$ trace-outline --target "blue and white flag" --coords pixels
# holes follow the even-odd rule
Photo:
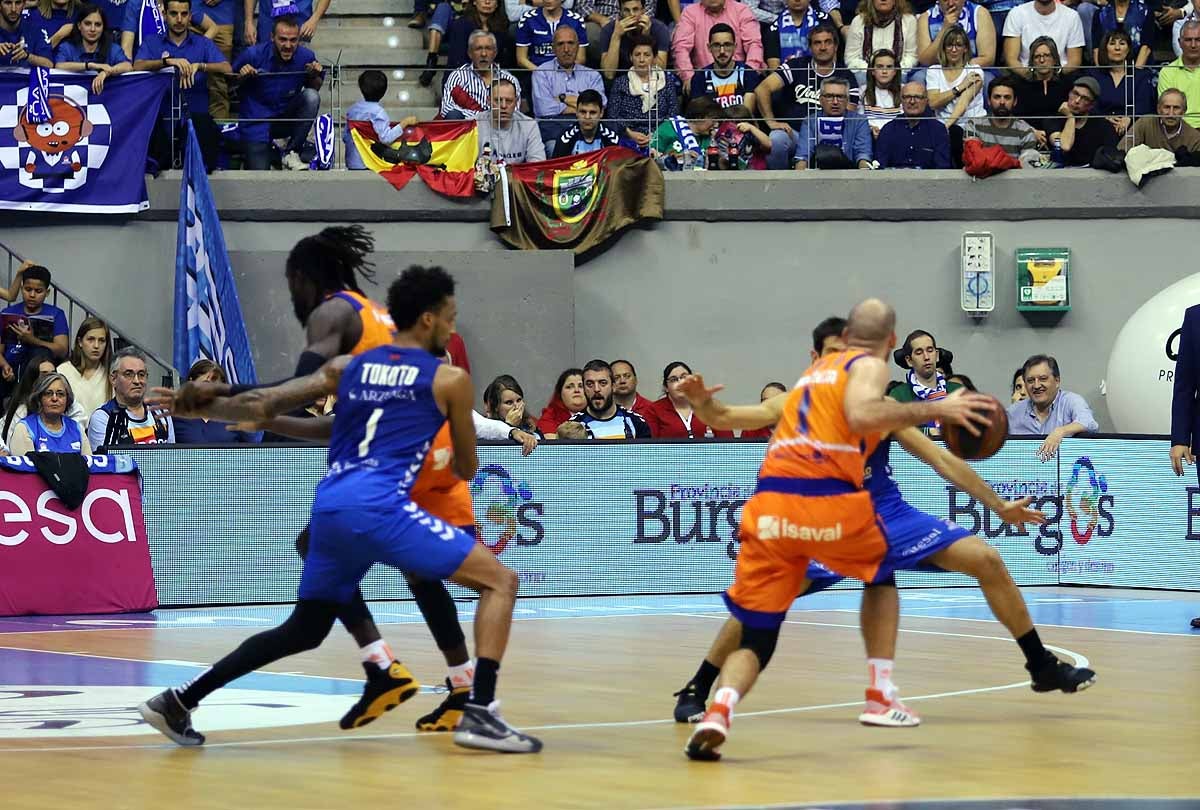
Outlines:
[[[138,35],[137,46],[150,37],[157,36],[161,37],[166,35],[167,29],[158,0],[141,0],[141,7],[139,17]]]
[[[310,170],[330,170],[333,164],[334,142],[334,129],[332,116],[328,114],[322,114],[317,117],[315,125],[315,133],[316,155],[310,163]]]
[[[25,112],[25,119],[28,124],[41,124],[50,123],[52,115],[49,104],[49,69],[39,66],[31,69],[29,73],[28,94],[28,102]]]
[[[255,384],[257,380],[254,363],[229,259],[199,146],[190,121],[179,208],[175,281],[174,336],[174,366],[184,373],[198,359],[207,359],[219,364],[232,384]]]
[[[106,83],[102,94],[92,93],[93,76],[51,70],[43,87],[27,70],[11,69],[0,72],[0,209],[96,213],[135,213],[149,206],[144,176],[149,141],[162,99],[172,83],[170,74],[134,73],[114,77]]]

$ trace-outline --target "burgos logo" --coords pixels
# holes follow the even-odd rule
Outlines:
[[[476,530],[479,541],[496,555],[504,551],[510,541],[516,540],[517,545],[538,545],[545,536],[544,527],[540,519],[544,513],[544,504],[533,501],[533,494],[526,482],[516,482],[505,467],[493,464],[481,467],[469,487],[473,498],[479,499],[487,490],[495,493],[496,498],[485,505],[476,504]],[[500,533],[494,540],[489,541],[487,530],[488,526],[500,526]],[[478,517],[482,505],[484,517],[482,521]]]
[[[1075,541],[1081,545],[1088,543],[1094,536],[1104,537],[1112,534],[1114,526],[1113,515],[1107,510],[1115,504],[1114,496],[1108,495],[1106,477],[1098,473],[1089,457],[1084,456],[1076,460],[1064,491],[1065,508],[1070,519],[1070,530]],[[1108,524],[1105,528],[1100,525],[1102,519]],[[1086,482],[1082,479],[1086,470]]]
[[[831,527],[814,527],[798,525],[785,518],[772,515],[763,515],[758,518],[757,527],[757,537],[761,540],[787,539],[817,542],[834,542],[842,539],[842,526],[840,522]]]

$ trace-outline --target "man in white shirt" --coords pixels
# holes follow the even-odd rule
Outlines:
[[[1085,40],[1083,24],[1079,13],[1067,5],[1053,0],[1032,0],[1012,9],[1005,20],[1003,30],[1005,64],[1011,67],[1023,67],[1028,65],[1030,44],[1040,36],[1048,36],[1054,39],[1063,62],[1063,73],[1071,72],[1081,65]]]

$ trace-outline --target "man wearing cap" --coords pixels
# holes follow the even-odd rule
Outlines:
[[[954,382],[948,382],[944,374],[938,370],[939,365],[949,366],[953,360],[953,354],[947,349],[939,349],[934,338],[929,332],[917,329],[909,334],[902,345],[894,351],[893,357],[896,363],[907,372],[905,381],[892,388],[888,396],[900,402],[909,402],[941,399],[963,386]],[[937,435],[937,424],[932,422],[921,427],[927,433]]]
[[[1052,133],[1051,140],[1060,139],[1065,165],[1070,166],[1090,166],[1098,149],[1105,146],[1116,146],[1118,137],[1114,128],[1104,117],[1089,117],[1092,109],[1100,94],[1100,86],[1095,78],[1088,76],[1076,78],[1066,100],[1059,108],[1059,113],[1065,117],[1061,131]]]

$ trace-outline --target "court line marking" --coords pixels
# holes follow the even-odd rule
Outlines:
[[[1035,622],[1035,626],[1075,630],[1090,630],[1102,632],[1111,632],[1171,637],[1200,638],[1200,634],[1188,631],[1172,632],[1137,630],[1130,629],[1058,624]],[[989,619],[947,616],[931,616],[921,615],[914,618],[969,622],[996,623],[996,619]],[[858,613],[858,610],[843,608],[830,608],[825,612],[852,613]],[[901,615],[903,618],[904,612],[902,607]]]
[[[418,732],[399,732],[388,734],[360,735],[326,735],[311,737],[207,743],[199,748],[220,748],[277,745],[305,744],[317,742],[404,739],[419,737],[444,736]],[[181,747],[168,743],[142,745],[70,746],[19,748],[0,748],[0,753],[56,752],[128,750],[172,750]],[[673,718],[591,723],[557,724],[524,727],[524,731],[546,731],[580,729],[617,728],[658,725],[677,725]],[[863,705],[861,700],[847,702],[771,709],[737,713],[738,719],[856,707]],[[1029,680],[1009,684],[905,697],[908,702],[978,694],[1028,687]],[[1066,649],[1045,645],[1048,649],[1068,655],[1075,660],[1075,666],[1088,666],[1087,657]],[[1012,641],[1005,637],[947,633],[935,633],[931,631],[908,631],[991,640]],[[857,625],[797,622],[789,622],[842,628],[859,629]],[[151,663],[147,660],[84,654],[88,657]],[[711,619],[724,617],[717,615],[691,614],[659,614]],[[0,647],[0,649],[20,650],[21,648]]]
[[[1088,802],[1140,802],[1151,801],[1179,803],[1180,807],[1192,808],[1197,800],[1195,796],[1166,796],[1162,795],[1140,796],[1064,796],[1060,795],[1040,796],[1001,796],[958,798],[942,797],[900,798],[857,800],[837,800],[797,803],[779,803],[744,805],[675,805],[668,807],[649,807],[642,810],[818,810],[829,807],[845,807],[849,806],[866,807],[874,805],[929,805],[954,806],[955,810],[977,804],[992,802],[1036,802],[1061,801]]]

